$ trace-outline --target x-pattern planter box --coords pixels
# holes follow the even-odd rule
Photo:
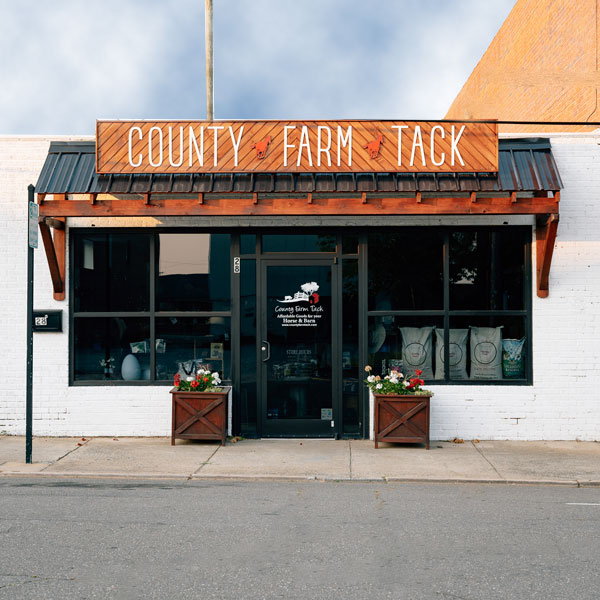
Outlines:
[[[374,432],[375,448],[378,448],[378,442],[415,443],[425,443],[428,450],[429,446],[430,396],[422,395],[386,395],[374,394],[375,402],[375,411]]]
[[[225,446],[227,430],[227,400],[230,387],[222,387],[220,391],[193,392],[185,391],[180,391],[175,388],[171,389],[172,399],[172,424],[171,445],[174,445],[176,439],[218,440]]]

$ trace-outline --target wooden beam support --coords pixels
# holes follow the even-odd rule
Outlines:
[[[367,204],[368,201],[367,198],[366,192],[363,191],[361,195],[361,200],[362,204]]]
[[[416,202],[416,203],[420,204],[422,201],[422,194],[419,190],[418,192],[417,190],[415,198]]]
[[[241,198],[235,196],[215,198],[205,194],[203,205],[194,198],[154,198],[150,206],[134,199],[98,199],[93,206],[87,201],[70,200],[66,201],[46,201],[40,208],[40,216],[59,216],[63,217],[78,216],[91,217],[170,216],[241,215],[306,215],[306,194],[286,198],[268,197],[258,202],[258,193],[251,197]],[[472,203],[469,197],[420,197],[421,202],[415,202],[415,197],[369,197],[367,203],[363,204],[360,197],[348,198],[341,196],[318,197],[313,194],[313,201],[310,207],[310,214],[321,215],[464,215],[486,214],[495,215],[525,214],[541,215],[558,214],[558,203],[555,198],[520,198],[517,203],[512,203],[510,197],[477,198],[477,203]]]
[[[44,217],[43,221],[51,228],[64,230],[65,228],[65,223],[64,219],[59,219],[51,217]]]
[[[92,193],[91,195],[90,193],[90,202],[93,206],[95,203],[97,198],[97,194],[96,193]]]
[[[144,201],[144,202],[146,206],[150,206],[151,202],[150,201],[150,193],[145,193],[144,195],[143,193]]]
[[[202,192],[201,191],[198,195],[198,202],[201,206],[204,202],[204,193]]]
[[[472,191],[470,194],[470,199],[471,203],[476,203],[477,201],[477,195],[476,191]]]
[[[64,283],[65,269],[65,260],[66,252],[65,243],[66,237],[64,229],[55,229],[54,239],[49,226],[45,221],[39,221],[39,227],[47,259],[53,286],[53,295],[55,300],[65,300],[65,287]]]
[[[313,200],[312,192],[309,192],[307,195],[307,202],[308,204],[312,204]]]
[[[536,221],[536,261],[537,283],[537,297],[544,298],[549,296],[549,275],[556,237],[559,218],[558,214],[551,214],[544,217],[539,217]]]
[[[516,203],[517,201],[517,193],[518,192],[515,191],[511,192],[510,197],[512,203]]]

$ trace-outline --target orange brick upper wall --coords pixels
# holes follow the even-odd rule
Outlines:
[[[599,96],[600,81],[598,40],[600,0],[519,0],[509,15],[449,109],[446,119],[488,119],[530,121],[600,121]],[[499,131],[565,131],[590,130],[598,127],[556,127],[503,125]]]

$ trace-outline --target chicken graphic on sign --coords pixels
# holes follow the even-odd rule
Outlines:
[[[381,133],[376,139],[370,142],[363,146],[368,152],[371,159],[376,159],[378,156],[381,144],[383,143],[383,136]]]
[[[256,149],[256,156],[258,159],[262,159],[266,156],[268,149],[270,143],[272,139],[271,136],[267,136],[266,138],[259,142],[253,144],[252,149]]]
[[[300,286],[301,291],[295,293],[293,297],[286,295],[283,300],[277,300],[279,303],[307,302],[312,305],[319,303],[319,296],[317,292],[320,286],[315,282],[307,282]]]

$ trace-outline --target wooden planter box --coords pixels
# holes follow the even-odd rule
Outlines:
[[[375,448],[378,448],[378,442],[415,443],[425,443],[428,450],[429,448],[430,396],[418,395],[384,395],[374,394],[375,402],[374,435]]]
[[[230,387],[222,387],[220,392],[187,392],[179,391],[175,388],[171,389],[172,399],[172,422],[171,445],[174,445],[176,439],[219,440],[224,446],[227,433],[227,400]]]

